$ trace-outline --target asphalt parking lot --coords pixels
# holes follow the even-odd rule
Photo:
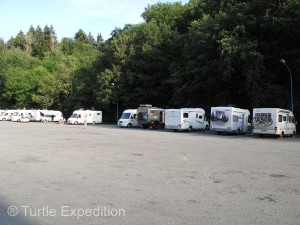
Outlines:
[[[32,225],[57,224],[94,224],[117,225],[121,224],[136,225],[160,224],[165,225],[208,225],[212,224],[241,225],[300,225],[300,138],[262,138],[240,135],[214,135],[207,132],[182,133],[151,130],[118,128],[112,125],[102,125],[88,126],[87,130],[81,126],[52,124],[0,122],[0,224]]]

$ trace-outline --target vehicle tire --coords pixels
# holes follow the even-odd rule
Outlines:
[[[263,134],[259,134],[259,136],[261,139],[264,135]]]
[[[155,121],[152,125],[152,129],[158,129],[160,125],[159,122]]]
[[[92,125],[95,125],[95,121],[94,122],[93,120]]]
[[[132,124],[130,122],[127,126],[127,128],[131,128],[132,126]]]
[[[284,134],[284,132],[282,132],[279,136],[279,138],[283,138]]]
[[[19,120],[18,118],[17,122],[21,122],[20,118]]]
[[[219,135],[221,135],[221,132],[219,131],[216,133]]]
[[[240,129],[238,129],[238,133],[236,134],[240,135],[241,133]]]
[[[293,131],[292,137],[295,137],[296,135],[296,131]]]
[[[2,121],[6,121],[5,117],[4,119],[3,117]]]
[[[75,120],[74,125],[77,125],[78,123],[78,121],[76,121]]]
[[[191,125],[188,130],[190,132],[194,131],[193,130]]]

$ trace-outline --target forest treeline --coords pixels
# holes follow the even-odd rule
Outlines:
[[[164,108],[191,107],[201,107],[209,112],[210,106],[225,106],[230,105],[250,109],[257,107],[270,107],[291,108],[289,71],[279,60],[284,59],[291,70],[293,78],[294,108],[296,118],[300,118],[300,86],[300,0],[190,0],[188,4],[174,3],[159,3],[147,6],[142,14],[144,22],[139,24],[128,24],[121,28],[114,28],[108,41],[103,39],[100,33],[96,38],[80,29],[72,38],[63,38],[58,42],[54,26],[36,27],[31,26],[26,33],[21,31],[5,43],[2,38],[0,41],[0,108],[44,108],[61,110],[67,116],[74,110],[79,108],[103,110],[105,119],[111,120],[116,110],[116,100],[118,96],[120,110],[127,108],[136,108],[141,102]]]

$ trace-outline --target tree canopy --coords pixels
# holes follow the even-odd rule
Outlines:
[[[0,108],[14,108],[18,107],[35,108],[53,108],[61,110],[67,114],[78,108],[93,108],[105,111],[108,119],[112,120],[117,96],[121,109],[138,107],[139,103],[148,103],[161,107],[201,107],[208,111],[212,106],[229,105],[251,109],[255,107],[271,107],[290,108],[290,79],[287,69],[279,60],[283,58],[291,70],[293,78],[294,108],[296,118],[300,116],[299,70],[300,66],[300,2],[296,0],[282,0],[278,1],[262,0],[190,0],[188,4],[174,3],[159,3],[147,6],[142,14],[144,22],[139,24],[127,24],[122,28],[115,28],[108,40],[103,40],[100,32],[96,38],[80,29],[72,38],[62,38],[59,42],[53,26],[35,27],[31,26],[26,33],[21,31],[5,43],[0,38]]]

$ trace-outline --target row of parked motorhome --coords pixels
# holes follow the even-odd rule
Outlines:
[[[265,135],[277,135],[281,136],[288,135],[296,135],[296,122],[293,114],[290,110],[275,108],[255,108],[251,117],[249,110],[232,107],[211,107],[210,118],[209,122],[206,116],[205,111],[201,108],[162,109],[147,104],[143,104],[136,109],[128,109],[124,111],[118,122],[118,126],[125,127],[160,128],[171,130],[180,131],[186,130],[190,131],[197,130],[210,130],[219,133],[231,133],[244,134],[250,131],[254,134]],[[8,120],[22,122],[36,121],[45,122],[55,122],[64,121],[63,115],[60,111],[48,110],[5,110],[0,111],[0,120]],[[97,124],[102,123],[102,111],[86,110],[81,109],[75,111],[67,121],[68,124],[84,124],[85,119],[89,124]]]
[[[0,113],[0,120],[3,121],[23,122],[27,122],[31,121],[36,122],[57,122],[62,120],[60,119],[63,119],[62,113],[60,111],[48,110],[34,110],[18,109],[16,110],[1,110]]]
[[[4,121],[23,122],[59,122],[63,121],[64,122],[63,114],[59,111],[51,110],[34,110],[18,109],[16,110],[1,110],[0,113],[0,120]],[[85,119],[87,120],[87,123],[95,124],[98,123],[102,123],[102,112],[100,111],[86,110],[81,109],[73,112],[71,116],[67,121],[68,124],[83,124]]]
[[[124,111],[118,122],[118,126],[123,127],[138,127],[149,128],[163,128],[177,131],[186,130],[190,131],[195,130],[210,130],[219,133],[231,133],[244,134],[249,131],[260,136],[267,135],[277,135],[281,136],[288,135],[296,135],[296,122],[293,114],[290,110],[275,108],[255,108],[251,117],[249,110],[232,107],[211,107],[210,124],[203,109],[199,108],[164,109],[145,104],[136,109],[129,109]]]

